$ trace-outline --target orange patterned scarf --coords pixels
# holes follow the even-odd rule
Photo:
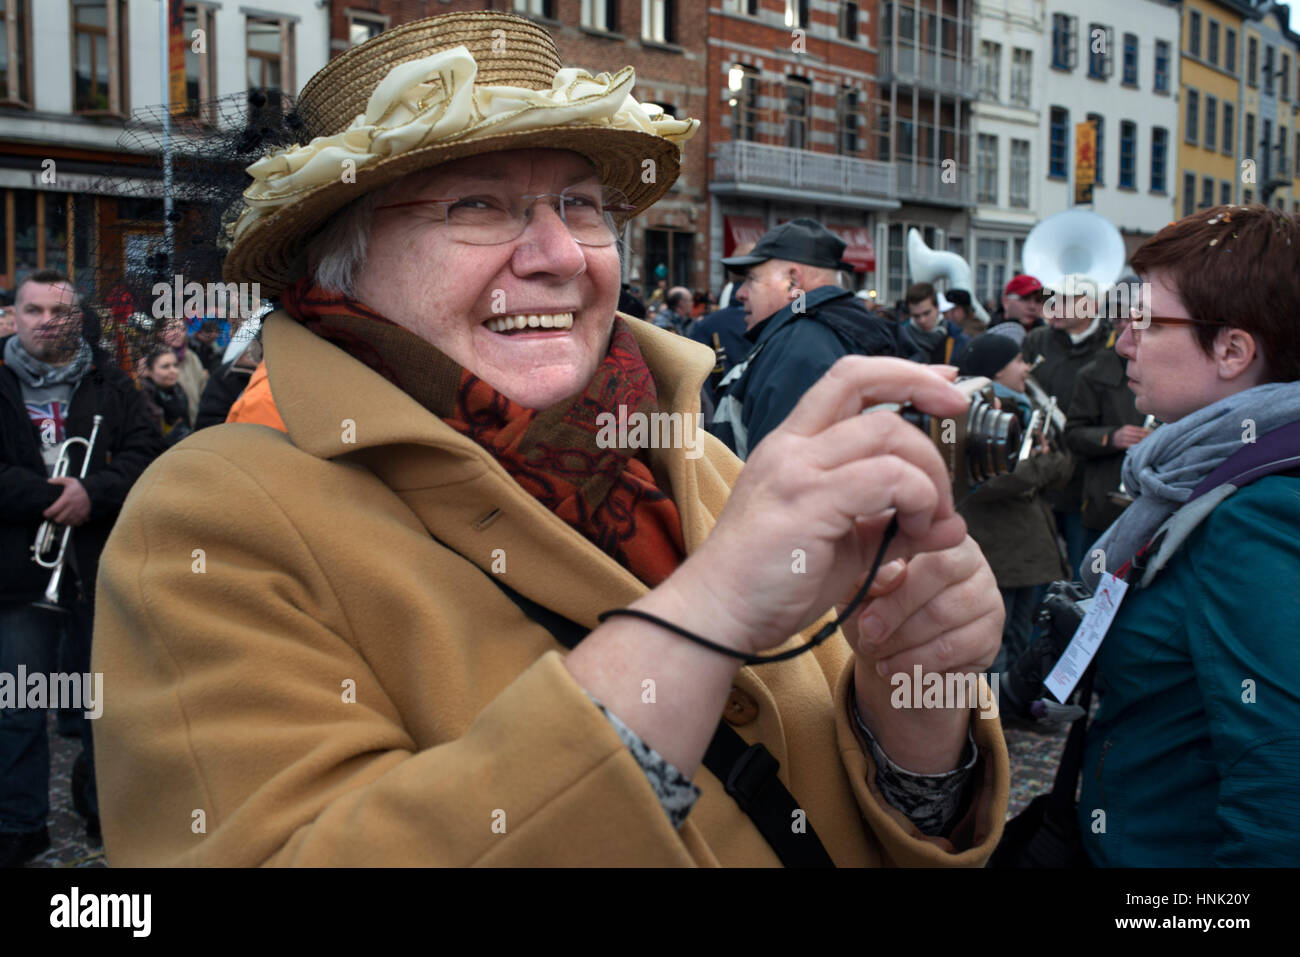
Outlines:
[[[618,412],[619,406],[648,415],[658,411],[656,384],[625,321],[615,318],[609,349],[583,392],[546,410],[528,409],[514,402],[415,335],[355,300],[326,292],[304,279],[284,290],[283,307],[307,328],[328,340],[388,379],[454,428],[484,448],[529,493],[652,588],[661,583],[685,557],[679,513],[672,499],[662,491],[641,451],[598,446],[596,417],[602,412]]]

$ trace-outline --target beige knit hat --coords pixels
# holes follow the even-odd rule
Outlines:
[[[243,192],[245,207],[227,231],[232,244],[223,267],[227,282],[260,282],[263,295],[273,296],[301,275],[304,246],[333,214],[354,199],[416,171],[465,156],[528,147],[571,150],[588,158],[603,182],[624,192],[638,214],[664,195],[680,173],[681,145],[697,131],[700,121],[669,118],[656,106],[639,104],[629,95],[636,79],[632,67],[594,77],[582,70],[562,67],[552,36],[529,19],[495,12],[468,12],[417,20],[383,33],[333,59],[306,84],[298,100],[298,112],[307,122],[308,143],[274,151],[246,168],[254,183]]]

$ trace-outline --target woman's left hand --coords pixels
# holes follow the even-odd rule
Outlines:
[[[908,561],[897,560],[882,567],[865,608],[843,627],[856,656],[855,687],[859,712],[881,747],[897,765],[916,773],[941,773],[955,769],[964,750],[972,706],[983,711],[988,701],[943,702],[942,709],[925,708],[910,694],[911,707],[894,707],[891,698],[900,681],[914,684],[914,667],[920,664],[922,673],[977,675],[987,670],[1000,648],[1005,609],[993,574],[978,545],[968,535],[960,544],[944,550],[919,554]],[[978,679],[961,683],[962,688],[977,688]],[[993,718],[997,713],[994,707],[984,717]]]

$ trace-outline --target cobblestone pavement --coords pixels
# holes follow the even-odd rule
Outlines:
[[[70,778],[72,763],[80,748],[80,740],[64,738],[55,733],[55,721],[52,714],[49,721],[51,748],[51,788],[50,849],[29,862],[30,867],[106,867],[102,844],[86,837],[83,820],[71,805]],[[1050,790],[1058,761],[1064,746],[1065,731],[1051,736],[1009,728],[1006,732],[1012,776],[1008,817],[1016,815],[1036,795]]]
[[[83,820],[72,807],[70,781],[73,762],[81,747],[80,738],[64,738],[57,734],[54,712],[50,712],[48,723],[51,765],[49,830],[51,847],[28,863],[28,867],[106,867],[102,843],[87,837]]]

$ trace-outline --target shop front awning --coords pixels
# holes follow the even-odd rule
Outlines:
[[[736,216],[725,216],[724,221],[724,257],[731,256],[738,247],[753,246],[768,229],[762,220],[756,217]]]
[[[843,226],[829,225],[828,228],[842,239],[847,244],[843,256],[844,260],[852,264],[857,272],[873,272],[876,268],[876,259],[869,229],[864,226]]]

